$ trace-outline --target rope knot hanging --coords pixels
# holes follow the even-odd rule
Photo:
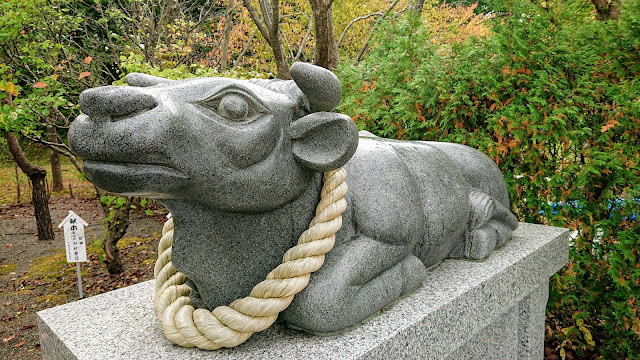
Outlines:
[[[319,269],[324,261],[324,255],[331,250],[335,242],[335,235],[342,225],[342,214],[346,208],[345,196],[347,192],[347,186],[345,182],[346,171],[342,168],[325,173],[320,202],[317,206],[316,213],[307,230],[299,237],[297,245],[288,250],[283,257],[283,262],[269,273],[264,281],[258,283],[247,297],[235,300],[227,306],[220,306],[211,311],[204,309],[195,309],[191,304],[190,287],[185,284],[187,277],[172,265],[171,258],[173,235],[173,217],[165,223],[159,245],[158,258],[155,265],[156,291],[154,302],[154,310],[161,328],[167,339],[180,346],[214,350],[223,347],[234,347],[244,342],[254,333],[265,329],[275,322],[279,313],[288,307],[295,295],[307,286],[311,273]]]

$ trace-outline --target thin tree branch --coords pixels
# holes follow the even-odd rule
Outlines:
[[[33,142],[42,144],[46,146],[50,149],[64,156],[68,157],[76,169],[81,173],[83,173],[82,168],[77,159],[77,158],[65,144],[49,142],[45,140],[38,136],[32,136],[25,133],[21,131],[21,135]]]
[[[354,19],[346,26],[341,35],[337,43],[338,48],[339,47],[345,36],[347,32],[356,22],[367,19],[374,16],[380,16],[384,14],[381,12],[375,12],[377,13],[372,13],[367,15],[361,16]]]
[[[272,40],[276,41],[280,38],[278,38],[279,34],[279,0],[271,0],[271,8],[272,12],[271,17],[271,22],[272,20],[270,31],[270,36]]]
[[[269,0],[258,0],[259,5],[265,22],[267,26],[267,28],[271,29],[273,25],[274,20],[273,13],[273,9]]]
[[[41,144],[51,148],[56,151],[63,155],[68,156],[68,154],[72,154],[72,150],[64,143],[56,143],[44,140],[43,138],[38,135],[33,134],[29,134],[23,131],[20,131],[20,135],[24,137],[33,142]]]
[[[243,4],[249,12],[250,16],[263,36],[267,42],[271,44],[270,35],[269,31],[265,23],[261,18],[254,6],[252,5],[251,0],[243,0]]]
[[[380,17],[374,25],[371,30],[368,37],[365,42],[364,45],[360,51],[356,60],[356,63],[360,61],[364,53],[368,47],[369,42],[373,36],[377,27],[390,11],[397,5],[400,0],[395,0],[388,8]]]
[[[251,43],[258,31],[258,30],[257,26],[251,33],[243,49],[234,62],[234,67],[239,65],[241,64],[241,60],[249,48]]]
[[[312,30],[312,25],[313,14],[310,14],[309,17],[308,24],[308,28],[306,33],[304,37],[301,42],[296,54],[293,60],[294,62],[298,60],[300,57],[303,51],[304,46],[306,42],[309,38]]]
[[[283,30],[281,29],[279,29],[279,33],[281,38],[284,39],[284,42],[289,52],[289,56],[292,57],[294,57],[294,55],[292,47],[289,42]]]
[[[203,22],[208,18],[211,12],[216,8],[215,3],[212,3],[209,8],[205,16],[200,16],[199,20],[187,31],[190,32],[199,28],[202,23]],[[241,3],[240,2],[236,4],[231,8],[226,11],[228,12],[224,15],[228,17],[229,17],[229,14],[237,8]]]

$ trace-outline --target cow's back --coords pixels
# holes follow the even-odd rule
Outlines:
[[[347,229],[341,238],[351,238],[360,234],[373,238],[379,241],[406,246],[407,251],[419,257],[427,267],[436,263],[447,257],[453,248],[461,242],[469,214],[469,204],[468,200],[469,188],[460,169],[444,152],[424,142],[404,142],[377,138],[361,137],[357,152],[345,167],[348,173],[347,182],[350,189],[347,200],[350,206],[345,217],[345,222],[354,224],[352,229]]]

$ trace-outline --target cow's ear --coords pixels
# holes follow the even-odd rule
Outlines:
[[[332,111],[336,108],[340,101],[341,97],[341,87],[340,82],[336,75],[324,68],[307,63],[297,62],[290,67],[290,73],[298,88],[303,92],[309,103],[311,112]]]
[[[357,148],[359,139],[357,129],[351,118],[343,114],[326,112],[316,112],[303,117],[290,124],[290,133],[292,140],[292,148],[293,154],[298,163],[304,167],[320,172],[324,172],[336,169],[344,165],[353,155]]]
[[[132,86],[143,87],[147,87],[156,85],[164,83],[169,83],[174,81],[172,80],[163,78],[145,74],[139,73],[130,73],[125,76],[125,80],[128,84]]]

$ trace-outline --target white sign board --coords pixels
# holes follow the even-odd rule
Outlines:
[[[67,263],[76,262],[87,262],[86,249],[86,245],[84,233],[84,227],[89,225],[73,211],[69,211],[69,215],[58,225],[59,228],[63,227],[64,231]]]

